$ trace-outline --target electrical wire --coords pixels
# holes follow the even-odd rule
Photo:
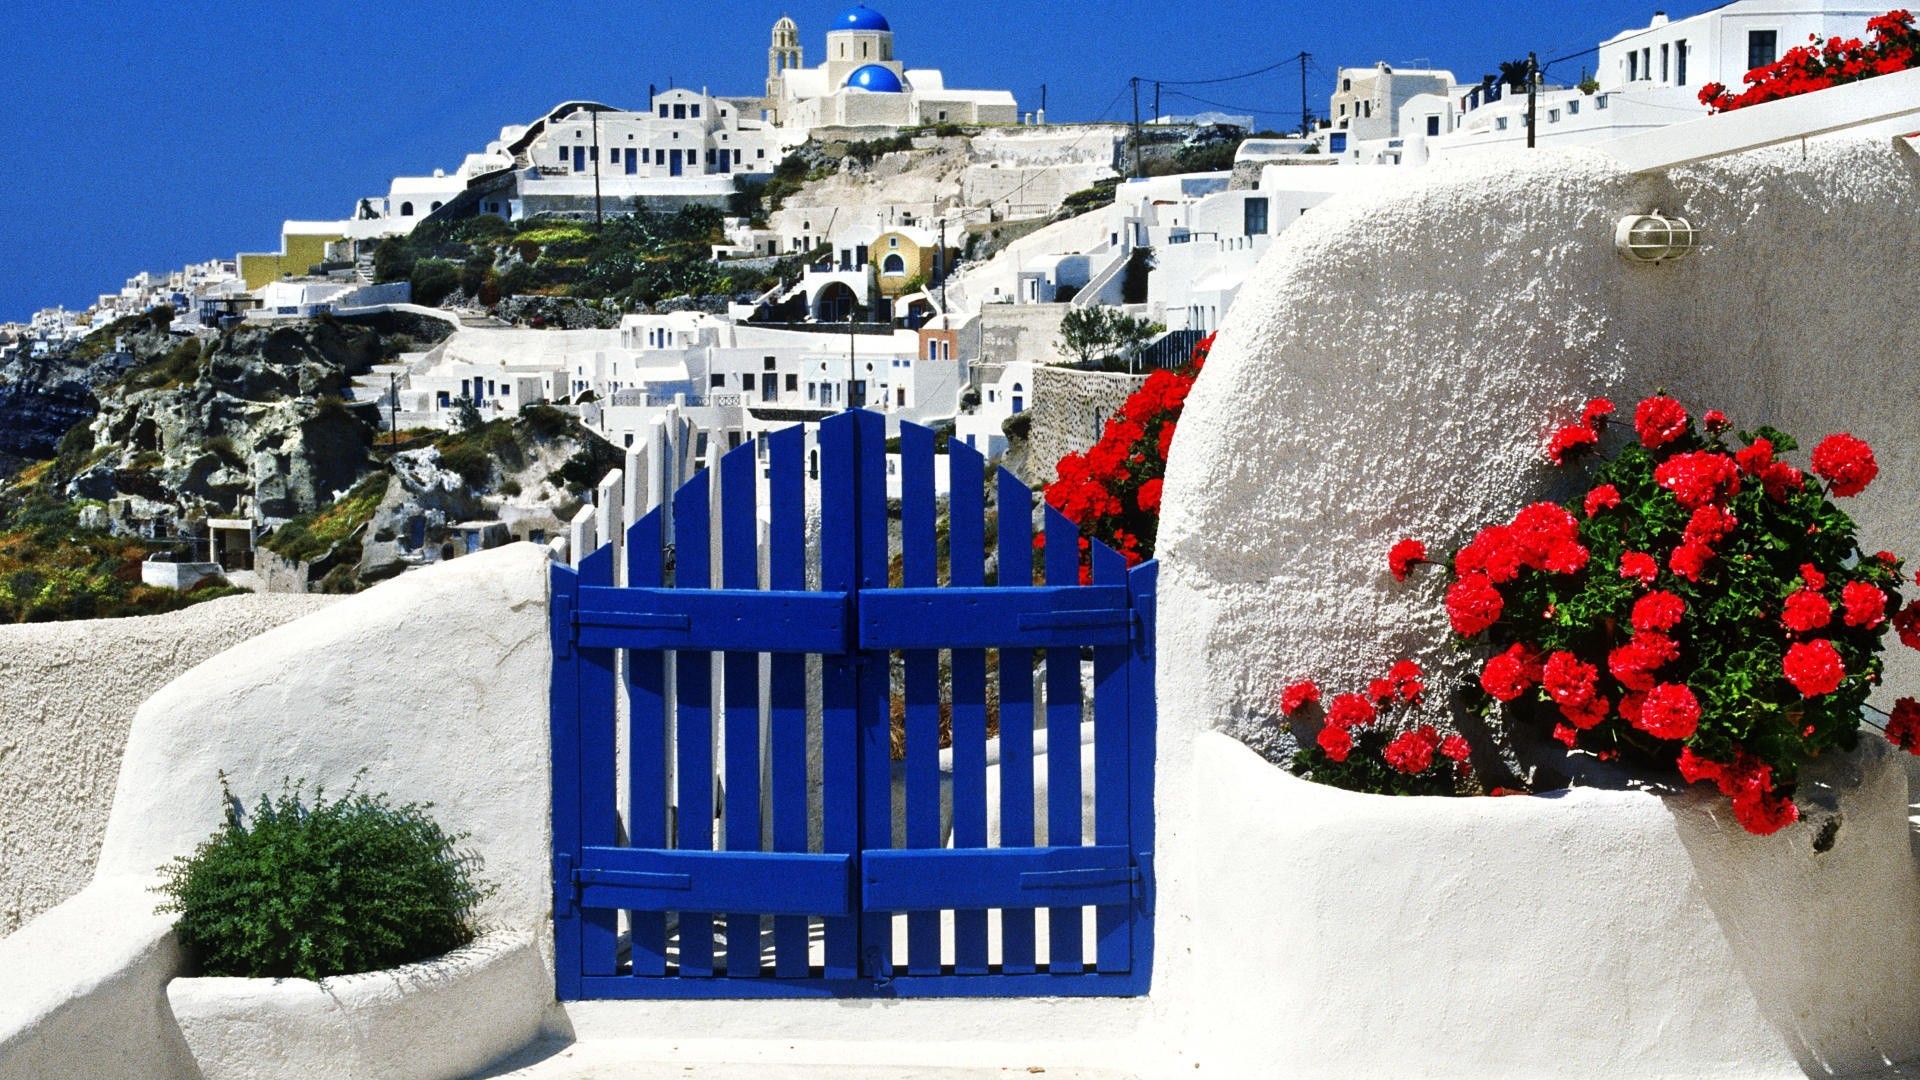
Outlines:
[[[1310,55],[1303,53],[1298,53],[1286,59],[1256,70],[1234,75],[1198,80],[1174,80],[1142,78],[1142,82],[1152,82],[1163,86],[1179,86],[1208,85],[1236,81],[1268,73],[1284,67],[1290,67],[1300,62],[1304,57],[1311,61]]]

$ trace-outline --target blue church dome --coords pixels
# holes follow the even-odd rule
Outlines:
[[[850,88],[860,88],[871,92],[892,93],[904,92],[904,87],[899,77],[889,68],[876,64],[870,64],[861,67],[852,72],[847,79],[846,86]]]
[[[889,23],[884,16],[862,5],[856,5],[836,18],[831,25],[831,29],[845,31],[870,31],[891,32]]]

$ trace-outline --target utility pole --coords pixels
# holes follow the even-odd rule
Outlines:
[[[1298,56],[1300,67],[1300,75],[1302,114],[1301,134],[1303,138],[1308,137],[1311,133],[1311,111],[1308,104],[1307,77],[1307,69],[1310,56],[1307,52],[1301,51]]]
[[[843,404],[843,412],[852,408],[852,392],[857,372],[856,361],[856,344],[855,321],[857,313],[857,308],[850,304],[848,317],[849,333],[849,377],[846,389],[846,394]]]
[[[1047,101],[1048,87],[1046,83],[1042,83],[1040,89],[1040,118],[1043,123],[1047,107]]]
[[[1161,117],[1161,83],[1155,80],[1154,87],[1153,110],[1153,116],[1156,121]]]
[[[940,231],[939,248],[937,254],[937,267],[939,275],[940,303],[944,326],[944,319],[947,310],[946,289],[948,250],[946,235],[947,223],[944,214],[940,222]]]
[[[390,391],[389,395],[390,417],[390,446],[397,446],[397,410],[398,406],[397,391],[397,375],[389,372]]]
[[[1527,125],[1526,142],[1527,148],[1532,149],[1536,147],[1538,66],[1536,53],[1530,51],[1528,55],[1526,75],[1527,79]]]
[[[593,136],[593,162],[595,202],[595,215],[596,227],[603,224],[601,193],[601,184],[600,141],[598,135],[598,110],[594,110],[592,114]]]
[[[1133,100],[1133,114],[1132,137],[1134,154],[1133,177],[1139,178],[1141,166],[1139,87],[1140,81],[1138,76],[1130,78]]]

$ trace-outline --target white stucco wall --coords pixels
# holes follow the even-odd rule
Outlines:
[[[1366,922],[1428,928],[1460,893],[1450,875],[1485,877],[1490,890],[1527,867],[1477,858],[1475,809],[1451,802],[1422,817],[1434,833],[1417,863],[1362,843],[1320,846],[1329,895],[1293,904],[1289,919],[1259,924],[1222,899],[1236,884],[1194,861],[1213,836],[1230,836],[1241,858],[1292,866],[1300,835],[1274,835],[1273,814],[1313,815],[1326,831],[1361,804],[1332,790],[1273,795],[1278,769],[1195,744],[1201,733],[1220,729],[1268,745],[1279,686],[1302,676],[1347,689],[1406,655],[1429,668],[1432,700],[1447,701],[1466,671],[1448,646],[1439,574],[1396,587],[1386,571],[1385,550],[1404,535],[1450,552],[1482,525],[1556,489],[1542,455],[1546,434],[1591,394],[1611,394],[1625,407],[1660,386],[1697,408],[1721,407],[1743,426],[1771,423],[1808,441],[1845,429],[1873,443],[1883,472],[1872,489],[1850,503],[1867,546],[1919,555],[1920,439],[1909,412],[1920,380],[1898,309],[1920,286],[1920,233],[1911,226],[1920,187],[1908,156],[1882,140],[1849,139],[1754,153],[1642,178],[1589,151],[1543,152],[1412,172],[1394,189],[1331,200],[1284,233],[1244,287],[1189,403],[1171,455],[1160,535],[1160,944],[1155,993],[1175,1025],[1215,978],[1186,958],[1221,954],[1205,935],[1232,932],[1274,965],[1325,953],[1325,938]],[[1721,1040],[1627,1062],[1573,1036],[1550,1044],[1481,980],[1457,979],[1444,961],[1413,971],[1393,962],[1406,941],[1385,936],[1348,954],[1338,970],[1372,988],[1369,1014],[1261,1010],[1259,1043],[1288,1048],[1261,1071],[1299,1075],[1431,1073],[1523,1074],[1552,1045],[1552,1067],[1578,1075],[1712,1072],[1727,1067]],[[1709,899],[1708,937],[1649,933],[1639,945],[1669,958],[1645,969],[1648,1001],[1683,1002],[1668,974],[1721,953],[1726,979],[1749,978],[1757,963],[1809,969],[1850,961],[1788,946],[1852,934],[1911,942],[1915,912],[1892,902],[1870,920],[1840,903],[1817,905],[1807,917],[1829,923],[1777,933],[1758,957],[1741,951],[1760,913]],[[1763,1014],[1771,1036],[1741,1059],[1751,1071],[1866,1065],[1874,1052],[1920,1053],[1912,991],[1889,986],[1904,1002],[1898,1017]],[[1659,206],[1705,229],[1703,249],[1677,265],[1631,267],[1611,247],[1615,221]],[[1506,1039],[1513,1050],[1456,1066],[1434,1024]],[[1619,1017],[1619,1045],[1649,1044],[1675,1010],[1651,1009]],[[1365,879],[1370,859],[1401,867],[1410,886],[1384,896],[1336,885]],[[1697,866],[1703,886],[1744,872],[1763,885],[1778,868],[1763,858]],[[1920,664],[1896,648],[1882,695],[1915,692]],[[1240,963],[1290,998],[1315,975]],[[1528,960],[1580,981],[1585,960],[1548,946]],[[1559,842],[1613,844],[1570,812]],[[1496,898],[1476,902],[1483,927],[1521,926]],[[1593,898],[1593,934],[1626,933],[1604,897]],[[1894,877],[1913,874],[1910,852],[1881,849]],[[1773,841],[1804,852],[1810,828],[1803,823]],[[1358,1043],[1327,1026],[1338,1022],[1366,1032]],[[1827,889],[1844,875],[1811,875],[1806,884]]]
[[[331,597],[280,594],[230,597],[159,616],[0,627],[0,938],[80,890],[90,877],[105,828],[128,731],[138,705],[158,688],[203,660],[264,631],[317,610],[334,601]]]
[[[477,913],[483,930],[528,933],[539,947],[541,963],[521,967],[520,1001],[551,1002],[549,774],[547,716],[550,665],[546,613],[548,563],[543,548],[518,543],[407,574],[266,633],[209,660],[152,695],[135,715],[94,880],[86,889],[0,942],[0,1076],[193,1076],[178,1029],[165,1010],[163,986],[181,967],[166,918],[153,915],[156,870],[209,836],[222,821],[219,772],[249,805],[290,777],[339,794],[362,773],[364,789],[431,804],[433,816],[483,858],[485,879],[497,888]],[[439,1043],[452,1048],[464,1035],[440,1016]],[[524,1019],[523,1042],[538,1031]]]

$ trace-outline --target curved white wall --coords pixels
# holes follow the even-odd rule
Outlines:
[[[1244,769],[1194,752],[1197,734],[1217,729],[1269,743],[1278,687],[1304,675],[1349,690],[1399,656],[1415,656],[1434,673],[1432,699],[1445,703],[1466,673],[1448,645],[1439,574],[1393,584],[1384,553],[1401,536],[1423,537],[1437,554],[1459,547],[1479,526],[1557,490],[1542,455],[1546,435],[1590,394],[1610,394],[1626,407],[1662,385],[1698,408],[1720,406],[1743,426],[1772,423],[1809,441],[1847,429],[1875,445],[1883,474],[1852,506],[1866,544],[1920,556],[1920,529],[1909,512],[1920,492],[1920,429],[1910,415],[1920,378],[1901,312],[1920,291],[1920,188],[1908,153],[1881,140],[1834,140],[1730,158],[1655,178],[1632,177],[1594,152],[1542,153],[1412,172],[1396,189],[1330,201],[1285,232],[1246,285],[1188,405],[1169,465],[1160,542],[1162,943],[1156,993],[1175,1012],[1216,977],[1185,961],[1220,924],[1199,916],[1223,891],[1191,858],[1228,835],[1248,859],[1291,864],[1262,814],[1273,807]],[[1374,979],[1387,957],[1354,956],[1346,967],[1376,1004],[1362,1046],[1317,1027],[1309,1014],[1262,1013],[1296,1049],[1289,1071],[1304,1075],[1349,1072],[1340,1060],[1446,1072],[1443,1041],[1406,1025],[1440,1016],[1500,1033],[1526,1021],[1444,981],[1398,987]],[[1612,230],[1620,216],[1660,208],[1686,216],[1706,231],[1703,249],[1675,265],[1631,267],[1612,250]],[[1920,1054],[1920,1017],[1904,1015],[1900,1032],[1824,1029],[1755,1049],[1750,1065],[1819,1053],[1854,1061],[1881,1045]],[[1357,916],[1334,891],[1281,925],[1239,927],[1280,963]],[[1516,873],[1523,868],[1434,851],[1413,875]],[[1552,1066],[1576,1073],[1620,1071],[1570,1038]],[[1915,691],[1920,663],[1896,649],[1883,695]],[[1914,912],[1894,910],[1858,932],[1911,934]],[[1632,1043],[1672,1017],[1633,1015],[1618,1037]],[[1322,848],[1334,867],[1366,865],[1367,848]],[[1410,918],[1447,893],[1414,889],[1398,902]],[[1334,808],[1349,796],[1312,789],[1295,802]],[[1707,1055],[1664,1059],[1669,1072],[1716,1064]],[[1480,1063],[1489,1072],[1525,1072],[1525,1057]],[[1785,965],[1844,962],[1806,954],[1780,956]],[[1715,912],[1727,941],[1743,932],[1727,912]],[[1592,830],[1568,829],[1567,844],[1599,842]],[[1535,964],[1577,964],[1577,958],[1542,954]],[[1775,839],[1800,848],[1805,825]],[[1509,913],[1486,909],[1481,919],[1498,927]]]
[[[281,594],[230,597],[159,616],[0,627],[0,938],[81,889],[90,876],[104,831],[129,727],[139,703],[161,686],[203,660],[279,624],[298,618],[333,602],[333,597]]]

